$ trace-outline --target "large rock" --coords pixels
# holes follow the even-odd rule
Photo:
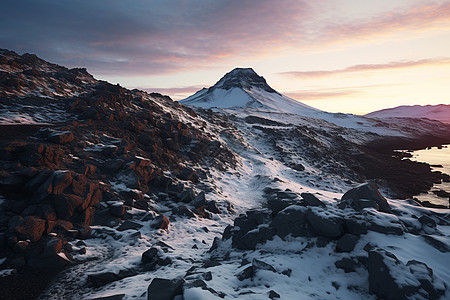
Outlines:
[[[323,209],[317,207],[313,209],[309,209],[309,213],[307,215],[307,219],[315,233],[322,236],[332,238],[336,238],[340,237],[345,233],[344,228],[344,220],[337,216],[327,213],[327,211]]]
[[[327,206],[314,195],[310,193],[301,193],[301,196],[304,200],[308,207],[309,206],[317,206],[323,207]]]
[[[44,232],[45,228],[45,220],[37,218],[30,216],[28,216],[19,220],[14,228],[14,231],[18,238],[22,240],[26,240],[28,239],[32,242],[36,242],[40,240]]]
[[[437,299],[441,297],[445,291],[446,285],[440,280],[434,276],[432,270],[424,263],[416,261],[410,261],[405,265],[393,254],[382,249],[374,249],[369,252],[367,264],[369,275],[369,291],[375,294],[379,297],[386,300],[403,299]]]
[[[177,280],[171,280],[160,278],[154,278],[149,286],[147,290],[147,300],[172,300],[178,295],[182,295],[183,292],[182,288],[184,281],[183,279]]]
[[[168,230],[168,229],[170,222],[168,218],[164,215],[159,215],[151,224],[151,228],[157,229]]]
[[[258,270],[264,270],[272,272],[277,273],[276,269],[271,265],[263,261],[257,259],[253,259],[251,265],[244,269],[236,275],[239,280],[241,281],[252,278],[255,276]]]
[[[273,229],[266,225],[260,225],[259,227],[248,232],[243,235],[237,234],[233,235],[232,244],[233,247],[238,249],[245,250],[254,250],[257,244],[261,244],[266,242],[269,239],[273,237],[274,233]]]
[[[381,194],[378,189],[378,187],[374,182],[370,182],[361,185],[348,191],[342,196],[340,205],[344,208],[347,204],[352,207],[358,211],[364,208],[369,207],[375,207],[374,203],[376,203],[376,208],[380,211],[388,213],[392,212],[390,207],[387,201]]]
[[[356,235],[351,234],[349,233],[345,233],[337,242],[336,247],[336,251],[339,252],[349,252],[353,251],[353,250],[359,239],[360,238]]]
[[[79,196],[71,194],[60,194],[58,195],[54,195],[51,200],[51,203],[59,219],[70,220],[74,214],[76,209],[81,206],[83,202],[83,198]]]
[[[279,212],[272,222],[272,226],[275,230],[276,234],[282,238],[290,234],[295,237],[304,236],[311,236],[311,228],[307,220],[307,208],[295,205],[292,205]]]
[[[47,138],[48,141],[59,144],[64,144],[70,142],[74,140],[74,134],[70,131],[59,131],[51,130],[48,135]]]

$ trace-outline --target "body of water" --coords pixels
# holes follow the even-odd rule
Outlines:
[[[411,160],[428,163],[428,164],[432,165],[432,169],[435,171],[439,171],[446,174],[450,175],[450,145],[445,145],[440,150],[437,146],[430,149],[419,150],[411,152],[412,156]],[[435,184],[428,193],[423,193],[415,197],[421,201],[428,201],[432,203],[442,205],[449,206],[449,197],[439,197],[432,191],[439,190],[443,190],[450,193],[450,182],[444,182],[439,184]]]

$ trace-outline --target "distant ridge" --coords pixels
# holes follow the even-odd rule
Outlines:
[[[392,108],[385,109],[373,112],[365,115],[366,117],[382,119],[385,118],[401,117],[427,119],[436,120],[441,122],[450,124],[450,105],[442,104],[437,105],[427,105],[423,106],[419,105],[409,106],[400,106]]]

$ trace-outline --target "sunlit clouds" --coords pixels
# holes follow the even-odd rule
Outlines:
[[[212,85],[225,73],[236,67],[253,67],[273,88],[294,98],[325,110],[360,113],[401,104],[433,104],[450,102],[450,89],[445,79],[450,77],[449,65],[450,41],[450,1],[406,0],[390,1],[328,0],[316,1],[222,0],[136,1],[132,0],[18,1],[7,0],[0,12],[0,46],[20,53],[29,52],[37,54],[47,60],[70,67],[85,67],[97,77],[132,88],[140,88],[167,94],[176,99],[187,97],[198,89]]]

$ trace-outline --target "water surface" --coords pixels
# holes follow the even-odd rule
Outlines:
[[[428,164],[432,165],[432,171],[438,171],[450,175],[450,145],[444,145],[441,149],[434,147],[430,149],[418,150],[411,153],[413,156],[411,160],[428,163]],[[450,193],[450,182],[444,182],[439,184],[435,184],[428,193],[423,193],[415,197],[421,201],[428,201],[432,203],[442,205],[449,206],[449,197],[445,198],[436,196],[432,191],[435,190],[443,190]],[[437,165],[443,166],[439,168]]]

